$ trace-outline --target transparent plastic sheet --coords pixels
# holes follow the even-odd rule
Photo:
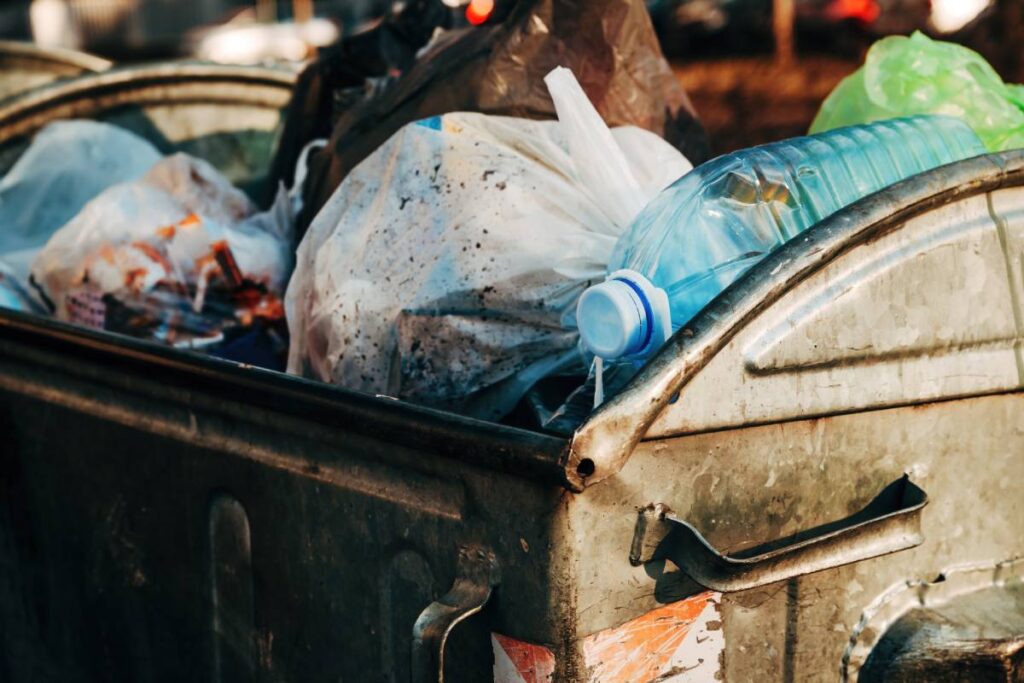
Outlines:
[[[307,207],[299,221],[299,236],[350,171],[404,126],[415,121],[452,112],[474,112],[542,120],[555,118],[555,111],[542,79],[555,66],[566,66],[574,72],[604,121],[610,126],[637,126],[662,136],[695,163],[706,159],[709,152],[706,136],[684,91],[662,54],[643,0],[525,0],[504,6],[512,8],[500,23],[452,33],[434,42],[421,57],[382,91],[348,104],[336,116],[328,148],[313,157],[306,191]],[[341,79],[336,72],[349,73],[334,54],[313,65],[300,84],[289,114],[277,169],[287,170],[301,147],[320,130]]]
[[[91,201],[47,242],[32,265],[32,282],[58,319],[187,348],[211,348],[229,344],[248,334],[258,348],[256,363],[280,367],[270,356],[284,354],[284,312],[280,299],[293,263],[291,249],[294,199],[282,190],[268,212],[256,213],[252,203],[206,162],[179,153],[157,162],[142,179],[110,187]]]
[[[561,121],[545,122],[468,113],[451,114],[408,125],[348,175],[314,221],[298,250],[297,265],[286,296],[291,343],[288,370],[354,389],[393,396],[489,419],[501,419],[541,377],[573,371],[584,376],[587,362],[576,347],[575,306],[581,290],[604,275],[612,247],[633,216],[656,193],[691,168],[683,156],[656,135],[630,126],[609,131],[568,71],[560,71],[550,81]]]
[[[138,136],[112,125],[85,120],[51,122],[38,133],[29,147],[0,182],[0,258],[4,259],[12,276],[25,286],[31,263],[37,252],[57,230],[70,220],[91,200],[112,185],[139,178],[162,158],[152,145]]]
[[[981,55],[961,45],[933,40],[916,31],[911,37],[892,36],[881,39],[871,47],[862,68],[842,81],[824,102],[810,129],[812,133],[885,119],[922,114],[943,114],[961,118],[973,128],[988,150],[993,152],[1024,147],[1024,103],[1021,86],[1005,84],[996,72]]]

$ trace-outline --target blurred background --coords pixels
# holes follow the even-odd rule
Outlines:
[[[1019,41],[1024,35],[1024,2],[1020,0],[647,0],[651,16],[665,52],[692,99],[719,153],[804,132],[821,102],[839,80],[859,66],[868,47],[883,35],[921,30],[934,37],[960,42],[981,52],[1007,81],[1024,82],[1024,58]],[[42,47],[78,49],[124,63],[186,56],[242,65],[277,60],[301,62],[342,38],[369,30],[386,14],[401,11],[403,3],[383,0],[171,0],[0,0],[0,39],[34,42]],[[436,6],[420,13],[436,24],[466,28],[499,20],[512,0],[406,0],[411,4]]]

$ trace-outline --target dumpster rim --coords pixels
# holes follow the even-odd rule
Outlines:
[[[146,92],[159,87],[159,103],[182,101],[195,102],[194,94],[184,94],[178,99],[167,97],[177,94],[164,88],[179,84],[190,85],[235,84],[253,88],[264,87],[288,95],[275,103],[280,110],[286,107],[297,78],[296,70],[277,66],[238,66],[191,60],[183,60],[150,65],[117,67],[98,73],[90,73],[34,88],[0,104],[0,138],[6,143],[32,134],[48,123],[68,116],[52,116],[53,110],[80,102],[95,103],[105,93],[117,94],[125,98],[121,106],[139,106],[150,102],[158,104],[157,97],[147,99]],[[222,94],[213,89],[204,101],[211,104],[234,102],[260,102],[259,98],[239,98],[237,90],[226,90]],[[70,118],[91,118],[91,113],[74,113]]]
[[[240,402],[307,420],[311,414],[329,418],[321,426],[343,425],[339,429],[417,449],[484,468],[567,488],[563,472],[569,441],[565,438],[480,420],[387,397],[365,393],[306,378],[169,347],[154,342],[105,331],[93,330],[29,313],[0,309],[0,345],[11,343],[62,358],[100,365],[121,376],[134,372],[148,379],[227,401]],[[74,365],[64,365],[66,373],[74,373]]]
[[[58,64],[82,69],[82,75],[105,72],[114,66],[114,62],[90,53],[73,49],[60,47],[43,47],[28,41],[0,40],[0,61],[6,58],[20,58],[28,60],[35,60],[41,63]]]

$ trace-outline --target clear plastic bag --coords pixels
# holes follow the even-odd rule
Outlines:
[[[32,264],[32,281],[59,319],[158,341],[179,347],[200,348],[228,342],[258,324],[284,335],[283,308],[280,299],[293,262],[290,248],[294,215],[291,197],[282,190],[269,211],[257,214],[251,202],[207,163],[180,153],[158,162],[142,179],[108,188],[84,207],[80,213],[53,235]]]
[[[289,370],[351,388],[393,396],[493,420],[504,416],[540,377],[570,370],[586,373],[575,326],[575,301],[588,284],[603,278],[611,249],[634,215],[654,195],[691,168],[685,157],[656,135],[630,126],[609,131],[568,71],[556,70],[548,82],[560,117],[555,123],[459,112],[406,126],[346,177],[313,222],[298,251],[296,268],[285,299],[291,338]]]
[[[976,52],[957,44],[933,40],[918,31],[911,36],[889,36],[878,41],[869,50],[863,67],[842,81],[824,102],[810,129],[811,134],[846,126],[920,114],[944,114],[960,118],[971,126],[990,152],[1024,147],[1024,99],[1019,86],[1006,85],[989,63]]]
[[[405,4],[400,16],[383,21],[374,30],[345,38],[340,45],[322,54],[300,77],[284,129],[274,177],[285,177],[303,144],[313,137],[331,134],[330,144],[314,157],[305,195],[309,206],[300,219],[300,235],[349,173],[404,126],[434,115],[461,112],[551,120],[556,114],[542,80],[556,66],[571,67],[606,123],[638,126],[665,138],[692,161],[702,162],[709,153],[707,137],[684,90],[662,53],[644,0],[519,0],[496,3],[488,24],[472,29],[451,31],[429,45],[412,64],[409,37],[417,48],[429,37],[422,29],[430,25],[426,2],[394,3],[396,8]],[[384,88],[361,89],[364,77],[390,77],[401,74]]]
[[[110,186],[139,178],[161,159],[160,154],[150,143],[127,131],[112,125],[88,120],[51,122],[38,133],[29,147],[0,182],[0,251],[13,277],[24,284],[27,280],[30,264],[36,253],[58,229],[74,217],[88,202]]]

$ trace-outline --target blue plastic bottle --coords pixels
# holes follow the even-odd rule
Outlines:
[[[614,250],[607,280],[586,290],[578,302],[577,317],[583,344],[595,355],[609,361],[640,361],[655,352],[664,342],[722,290],[779,245],[856,200],[923,171],[985,153],[984,146],[968,125],[953,117],[923,116],[850,127],[752,148],[716,158],[691,171],[661,193],[640,213]]]

